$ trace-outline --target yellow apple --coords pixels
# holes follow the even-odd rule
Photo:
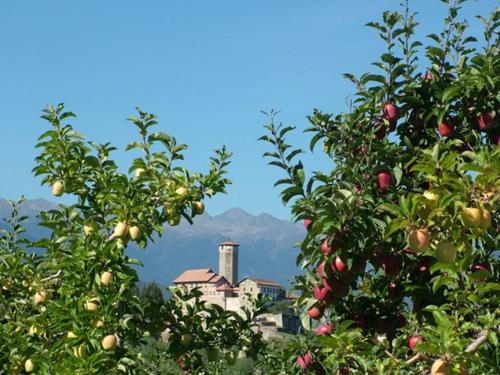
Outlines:
[[[193,210],[196,215],[202,215],[205,211],[205,206],[203,202],[199,201],[196,201],[192,203]]]
[[[135,226],[131,226],[129,229],[129,235],[132,240],[136,240],[140,238],[141,236],[141,231],[139,227]]]
[[[480,226],[483,231],[485,231],[490,227],[492,218],[491,215],[491,214],[488,210],[484,209],[483,210],[481,218]]]
[[[85,226],[83,227],[85,236],[88,236],[93,233],[97,231],[98,229],[98,225],[95,223],[88,223],[83,225]]]
[[[36,293],[35,294],[33,298],[35,304],[41,304],[45,302],[48,298],[48,293],[45,291],[43,290]]]
[[[32,373],[35,369],[35,365],[32,360],[28,358],[24,363],[24,366],[26,373]]]
[[[99,308],[100,304],[100,300],[97,298],[90,298],[85,304],[85,306],[84,306],[87,311],[97,311]]]
[[[56,181],[52,186],[52,194],[55,196],[60,196],[63,194],[64,190],[64,186],[62,182],[58,181]]]
[[[480,226],[482,221],[482,213],[480,209],[478,208],[467,207],[463,209],[461,217],[463,222],[466,227],[471,228],[476,228]]]
[[[94,328],[100,328],[104,327],[104,322],[102,320],[98,319],[96,320],[94,320],[93,324]]]
[[[417,253],[424,252],[429,246],[430,236],[427,230],[423,229],[415,229],[410,232],[408,239],[409,245],[412,250]]]
[[[85,357],[87,352],[87,348],[85,344],[82,344],[78,346],[73,348],[73,352],[75,357],[78,358],[83,358]]]
[[[431,204],[434,205],[436,204],[439,199],[439,195],[437,193],[427,190],[423,193],[423,195],[427,200],[431,201]]]
[[[104,337],[102,341],[102,346],[104,350],[111,350],[115,348],[117,344],[117,339],[116,335],[108,335]]]
[[[30,336],[33,336],[37,334],[38,332],[38,328],[34,325],[30,326],[30,327],[28,331],[28,335]]]
[[[442,359],[437,359],[433,364],[431,368],[431,375],[450,375],[450,369],[448,366],[448,362]]]
[[[123,238],[128,232],[128,225],[124,222],[118,222],[115,227],[114,230],[113,237]]]
[[[136,177],[140,177],[145,174],[146,170],[142,168],[137,168],[135,171],[135,175]]]
[[[189,189],[183,186],[182,186],[178,188],[177,188],[175,192],[176,192],[177,196],[178,195],[183,199],[187,198],[189,194]]]
[[[106,271],[104,272],[103,272],[100,278],[101,283],[104,285],[109,285],[112,281],[113,280],[113,276],[111,272],[107,271]]]
[[[79,337],[74,333],[75,332],[70,331],[68,332],[67,333],[66,337],[70,339]]]

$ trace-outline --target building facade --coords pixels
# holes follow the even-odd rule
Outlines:
[[[238,282],[238,260],[239,244],[229,241],[219,244],[219,274],[207,268],[186,270],[174,280],[174,284],[178,286],[183,285],[189,290],[197,288],[202,292],[202,300],[209,303],[216,304],[227,310],[235,311],[241,315],[243,312],[242,308],[250,308],[254,300],[262,296],[270,296],[274,302],[286,298],[286,290],[278,283],[269,279],[261,279],[248,277]]]

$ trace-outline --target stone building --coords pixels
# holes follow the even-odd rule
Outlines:
[[[189,289],[198,288],[202,293],[201,299],[209,303],[217,304],[227,310],[234,311],[243,315],[242,308],[245,307],[250,308],[253,300],[261,296],[270,296],[274,302],[285,298],[286,294],[286,289],[278,283],[269,279],[261,279],[248,277],[238,282],[238,260],[239,244],[229,241],[219,244],[219,274],[207,268],[201,269],[190,269],[185,271],[174,280],[174,285],[183,285]]]

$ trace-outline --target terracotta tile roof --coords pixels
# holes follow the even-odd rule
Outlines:
[[[272,280],[268,279],[261,279],[249,277],[250,278],[245,278],[244,280],[240,281],[240,283],[247,279],[251,280],[255,282],[259,285],[265,285],[272,286],[276,286],[281,288],[284,289],[280,284]]]
[[[217,291],[232,291],[235,289],[230,286],[226,284],[224,284],[216,288]]]
[[[212,283],[218,281],[221,277],[210,269],[190,269],[185,271],[179,276],[174,280],[174,283]]]
[[[239,246],[239,244],[235,242],[230,241],[227,241],[220,243],[220,245],[233,246]]]

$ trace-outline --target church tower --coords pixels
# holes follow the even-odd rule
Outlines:
[[[239,244],[231,241],[220,243],[219,248],[219,275],[225,277],[231,285],[235,286],[238,282],[238,258]]]

